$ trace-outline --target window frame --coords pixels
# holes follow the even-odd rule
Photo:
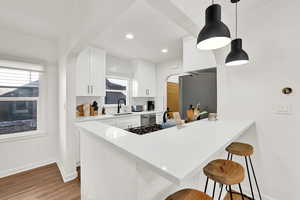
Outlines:
[[[127,91],[126,102],[127,105],[130,105],[130,97],[131,93],[130,95],[131,89],[130,91],[131,85],[131,79],[127,77],[117,76],[110,75],[106,75],[105,78],[105,79],[109,78],[113,79],[126,80],[128,84],[127,90],[125,91]],[[105,96],[104,99],[104,106],[107,107],[116,107],[119,105],[117,104],[106,104],[105,101]],[[107,91],[108,92],[119,92],[123,90],[112,90],[106,89],[106,83],[105,85],[105,95]]]
[[[37,129],[32,131],[28,131],[20,132],[5,134],[0,134],[0,143],[3,142],[8,142],[13,141],[24,140],[38,137],[42,137],[46,136],[45,125],[45,114],[42,115],[43,111],[45,111],[46,99],[46,91],[47,93],[46,87],[46,73],[43,66],[40,66],[36,71],[34,67],[38,66],[38,65],[27,63],[15,62],[15,67],[5,66],[1,65],[0,68],[5,68],[15,70],[29,71],[38,72],[39,74],[39,96],[37,97],[0,97],[0,101],[36,101],[37,103]],[[2,62],[4,61],[0,60],[0,64],[4,63]],[[14,63],[13,61],[9,61],[10,63]]]

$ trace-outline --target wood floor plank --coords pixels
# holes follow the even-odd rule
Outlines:
[[[46,166],[14,175],[0,179],[0,200],[80,200],[80,182],[78,178],[77,179],[67,183],[64,183],[62,179],[58,168],[56,164],[52,164]]]

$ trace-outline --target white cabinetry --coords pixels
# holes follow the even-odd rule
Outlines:
[[[133,127],[139,127],[141,119],[140,120],[140,115],[136,115],[138,116],[130,116],[114,118],[102,120],[99,120],[99,122],[103,123],[120,128],[121,129],[125,129]]]
[[[140,60],[136,60],[132,62],[135,70],[132,87],[133,97],[155,97],[156,95],[156,68],[155,64]]]
[[[76,95],[79,96],[90,96],[90,51],[88,48],[80,53],[77,60],[76,71]]]
[[[156,123],[158,124],[162,124],[163,122],[163,114],[161,111],[160,113],[156,113]]]
[[[115,119],[117,120],[116,126],[119,128],[124,129],[135,127],[139,127],[140,125],[140,120],[141,122],[140,115],[136,116],[133,116],[129,117],[119,118]]]
[[[105,81],[106,55],[105,51],[99,49],[93,48],[87,48],[79,54],[77,62],[76,71],[76,92],[77,96],[105,96]]]
[[[192,37],[187,37],[183,38],[183,71],[186,72],[209,68],[216,67],[216,62],[215,57],[213,53],[213,51],[206,51],[197,49],[196,46],[197,41],[196,38]]]
[[[103,119],[96,119],[96,121],[115,127],[117,127],[121,129],[125,129],[133,127],[140,127],[141,125],[141,115],[132,115],[134,116],[126,115],[128,116],[115,117]],[[76,160],[77,164],[80,164],[80,142],[79,133],[78,129],[75,133],[75,144],[76,144],[75,148]],[[156,115],[156,122],[157,124],[161,124],[163,120],[163,112],[157,112]]]

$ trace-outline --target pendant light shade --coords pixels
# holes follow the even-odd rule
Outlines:
[[[226,58],[225,62],[226,66],[234,66],[243,65],[249,63],[249,57],[247,53],[242,49],[242,40],[241,38],[237,38],[238,26],[237,17],[237,13],[238,9],[237,8],[237,2],[238,4],[239,0],[231,0],[232,3],[235,3],[236,15],[236,35],[236,39],[232,40],[231,45],[231,50],[227,57]]]
[[[200,32],[198,36],[197,43],[197,48],[203,50],[211,50],[221,48],[227,45],[231,42],[230,33],[229,29],[228,28],[221,20],[221,6],[218,4],[213,4],[207,8],[206,11],[206,23],[204,27]]]
[[[229,66],[234,66],[247,64],[249,61],[249,57],[247,53],[242,49],[242,39],[238,38],[239,39],[232,40],[231,45],[231,50],[226,59],[226,65]]]

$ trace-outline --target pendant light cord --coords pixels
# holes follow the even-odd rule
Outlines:
[[[238,29],[238,4],[237,2],[235,8],[236,14],[236,18],[235,22],[236,28],[236,34],[235,32],[236,36],[236,40],[237,39]]]

